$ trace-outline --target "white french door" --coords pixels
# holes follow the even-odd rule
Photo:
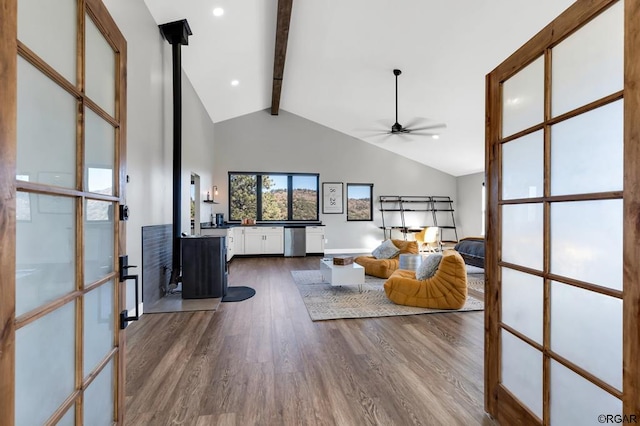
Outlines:
[[[0,82],[3,94],[0,106],[1,189],[4,196],[0,199],[2,250],[0,257],[2,300],[0,304],[0,319],[4,325],[0,355],[0,374],[2,381],[0,396],[0,423],[10,425],[60,424],[65,425],[109,425],[123,422],[124,339],[119,327],[119,315],[124,297],[119,279],[118,257],[124,253],[124,226],[117,216],[124,199],[126,42],[100,0],[0,0],[0,29],[3,46],[0,50]]]

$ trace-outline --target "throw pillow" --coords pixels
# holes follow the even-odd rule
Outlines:
[[[416,280],[425,280],[432,277],[436,272],[439,266],[442,259],[443,255],[439,253],[428,255],[422,262],[416,271]]]
[[[377,259],[389,259],[397,255],[401,251],[393,243],[391,240],[386,240],[379,246],[373,250],[372,255]]]

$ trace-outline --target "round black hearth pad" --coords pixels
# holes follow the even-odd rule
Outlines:
[[[236,302],[245,300],[253,297],[256,293],[255,289],[250,287],[242,286],[233,286],[227,288],[226,295],[222,298],[222,302]]]

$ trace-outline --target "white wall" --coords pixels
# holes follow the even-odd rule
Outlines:
[[[458,206],[457,222],[459,238],[474,236],[480,236],[482,229],[482,185],[485,180],[484,172],[477,173],[458,177],[457,182]]]
[[[282,110],[278,116],[271,116],[267,109],[216,124],[214,184],[219,187],[221,204],[216,206],[216,211],[224,213],[228,220],[228,171],[278,172],[297,172],[320,173],[320,182],[344,182],[346,192],[346,183],[374,183],[374,201],[380,195],[448,195],[457,200],[456,178],[422,164],[389,152],[357,139]],[[352,251],[369,250],[376,247],[383,238],[378,202],[374,206],[374,222],[346,222],[346,214],[321,214],[320,219],[326,226],[327,250]]]
[[[143,2],[127,0],[103,0],[127,41],[128,50],[127,77],[127,173],[130,177],[130,182],[127,186],[126,201],[130,208],[131,214],[127,226],[127,250],[131,264],[142,265],[141,240],[141,228],[145,226],[172,223],[172,85],[171,46],[162,38],[157,25]],[[210,187],[213,158],[213,125],[184,72],[182,76],[183,100],[182,215],[182,231],[189,233],[189,211],[190,173],[194,172],[200,175],[203,188]],[[127,296],[129,308],[133,306],[133,294],[131,288]]]

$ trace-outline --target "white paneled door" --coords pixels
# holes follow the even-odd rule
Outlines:
[[[640,421],[638,307],[640,300],[639,238],[640,160],[640,119],[640,0],[580,0],[487,76],[487,176],[489,183],[487,246],[488,299],[486,317],[486,409],[503,424],[562,425],[590,425]]]
[[[2,92],[0,103],[0,211],[2,246],[0,257],[1,279],[0,321],[2,325],[0,356],[0,425],[104,425],[121,424],[123,420],[124,341],[119,319],[123,298],[119,276],[119,256],[124,254],[124,226],[117,214],[124,201],[125,105],[126,42],[100,0],[0,0],[0,37],[3,41],[0,50],[0,85]]]

